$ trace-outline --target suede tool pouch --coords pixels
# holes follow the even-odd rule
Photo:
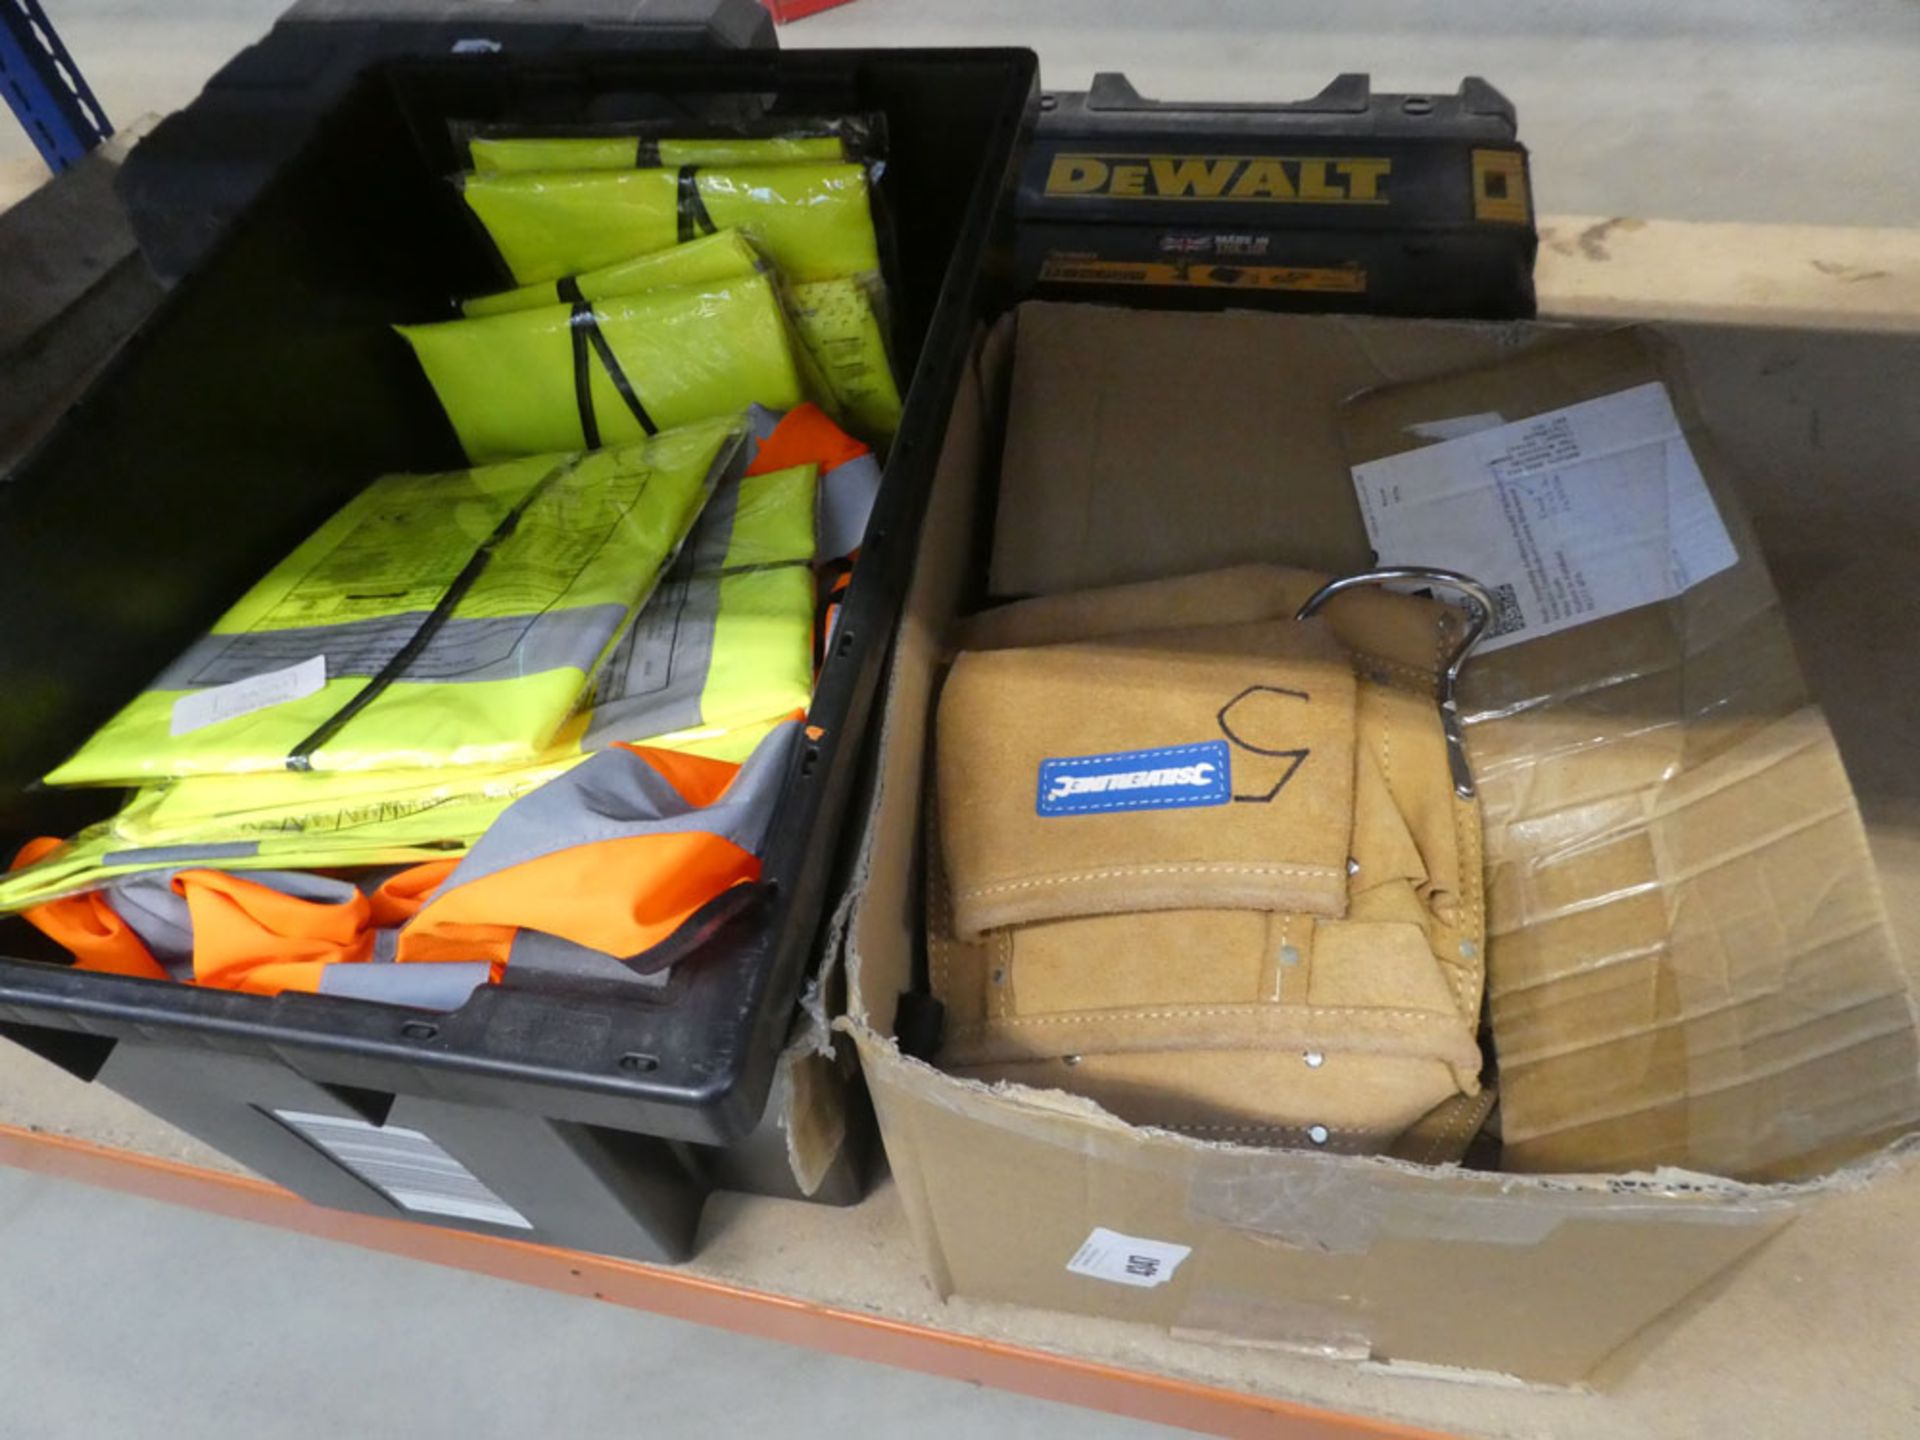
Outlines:
[[[1354,826],[1355,679],[1347,653],[1321,621],[1283,621],[1147,631],[1086,642],[961,654],[948,675],[937,718],[938,809],[957,934],[968,939],[1010,925],[1094,915],[1177,909],[1239,909],[1337,917],[1346,913],[1348,842]]]

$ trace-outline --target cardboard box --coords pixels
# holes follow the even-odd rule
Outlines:
[[[1399,1364],[1468,1368],[1558,1384],[1578,1381],[1648,1327],[1697,1303],[1720,1276],[1812,1204],[1870,1181],[1920,1114],[1913,1017],[1857,811],[1826,724],[1807,704],[1770,578],[1674,357],[1634,337],[1575,337],[1551,328],[1229,314],[1195,316],[1029,304],[985,340],[976,381],[957,402],[893,665],[867,830],[843,922],[849,1013],[899,1189],[939,1292],[1160,1324],[1185,1334]],[[1479,411],[1516,419],[1644,380],[1663,375],[1739,559],[1683,596],[1486,657],[1467,697],[1494,861],[1489,965],[1495,1017],[1514,1051],[1508,1173],[1425,1168],[1384,1160],[1217,1145],[1129,1127],[1071,1095],[963,1082],[901,1055],[890,1034],[921,945],[918,847],[927,719],[951,620],[985,596],[1056,591],[1263,559],[1349,572],[1370,558],[1348,465],[1425,441],[1411,426]],[[1067,1269],[1099,1231],[1161,1257],[1152,1285],[1122,1284]],[[1552,764],[1519,763],[1543,746]]]

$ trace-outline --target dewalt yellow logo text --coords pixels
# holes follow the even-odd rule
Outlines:
[[[1392,161],[1383,157],[1196,156],[1151,154],[1062,154],[1054,158],[1046,182],[1047,195],[1121,197],[1145,199],[1384,205],[1389,202],[1385,187]]]

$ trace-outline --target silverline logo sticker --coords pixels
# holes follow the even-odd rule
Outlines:
[[[1223,740],[1086,756],[1043,759],[1038,770],[1037,813],[1042,817],[1157,809],[1224,805],[1232,798],[1229,749]]]

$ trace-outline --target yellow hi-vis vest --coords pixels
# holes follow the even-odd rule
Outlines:
[[[599,301],[677,285],[711,286],[763,272],[767,264],[740,230],[728,229],[578,275],[468,299],[461,304],[462,315],[472,318],[571,303],[576,298]]]
[[[848,429],[868,439],[881,440],[896,433],[901,413],[901,399],[875,303],[875,277],[841,277],[781,286],[786,312],[800,341],[819,368],[822,386],[831,394]],[[598,302],[683,284],[725,289],[728,282],[761,272],[765,264],[749,240],[734,229],[725,231],[575,276],[469,299],[462,304],[462,314],[471,319],[581,300]]]
[[[892,367],[888,346],[867,282],[859,276],[839,278],[790,284],[785,290],[788,312],[796,332],[820,366],[826,387],[838,404],[843,423],[855,434],[878,443],[887,440],[898,430],[903,405]]]
[[[480,461],[617,444],[716,415],[739,413],[755,403],[786,410],[812,395],[774,288],[764,275],[748,275],[717,286],[674,286],[625,297],[399,328],[427,375],[470,459]]]
[[[614,170],[691,165],[724,166],[843,161],[845,147],[838,136],[651,138],[632,136],[476,137],[468,143],[473,169],[487,174],[537,171]]]
[[[528,764],[350,772],[283,772],[196,776],[142,788],[117,815],[80,832],[54,853],[0,878],[0,914],[146,872],[193,867],[228,870],[330,869],[407,864],[463,854],[515,800],[618,741],[638,741],[736,762],[745,759],[765,735],[808,705],[811,692],[817,466],[807,465],[723,482],[675,567],[601,668],[593,711],[573,717],[544,758]]]
[[[867,171],[858,164],[795,164],[753,166],[467,175],[461,182],[464,201],[484,225],[517,284],[526,285],[581,274],[731,226],[743,230],[790,281],[807,281],[880,271],[879,253],[869,203]]]
[[[25,908],[134,877],[193,867],[246,872],[403,865],[463,854],[517,798],[554,780],[606,745],[636,741],[731,761],[741,759],[809,699],[817,621],[809,561],[842,559],[860,544],[881,478],[874,456],[817,414],[802,411],[783,417],[760,411],[749,417],[755,466],[812,456],[806,463],[723,479],[672,570],[604,665],[595,688],[597,707],[570,720],[545,759],[519,766],[457,766],[369,772],[284,772],[197,776],[146,786],[117,814],[0,880],[0,912]]]
[[[49,777],[56,784],[136,784],[160,777],[285,769],[362,770],[530,762],[547,751],[612,644],[649,594],[724,473],[740,459],[745,422],[734,416],[662,434],[649,442],[578,456],[548,456],[438,475],[386,477],[369,486],[243,597],[210,631]]]
[[[776,722],[809,705],[812,687],[817,466],[808,465],[745,478],[717,494],[678,563],[620,641],[596,682],[584,745],[591,750],[621,740],[739,761]]]
[[[516,766],[448,766],[392,771],[344,772],[279,772],[191,777],[142,788],[106,824],[123,850],[203,843],[292,842],[304,838],[350,846],[372,837],[380,844],[406,844],[448,853],[478,833],[512,798],[569,769],[586,719],[580,716],[566,726],[549,759]]]
[[[252,833],[244,827],[207,823],[193,833],[165,842],[139,843],[114,833],[120,817],[88,827],[48,855],[0,877],[0,914],[98,888],[123,877],[189,868],[228,870],[332,870],[417,864],[458,857],[518,798],[568,770],[585,756],[572,756],[563,764],[527,768],[516,781],[496,794],[474,793],[431,804],[410,816],[325,832]],[[130,808],[147,807],[164,789],[157,786],[139,792]],[[194,786],[244,777],[198,777],[180,784]],[[314,806],[308,814],[346,814],[345,807]],[[315,776],[306,778],[337,780],[339,775]]]

